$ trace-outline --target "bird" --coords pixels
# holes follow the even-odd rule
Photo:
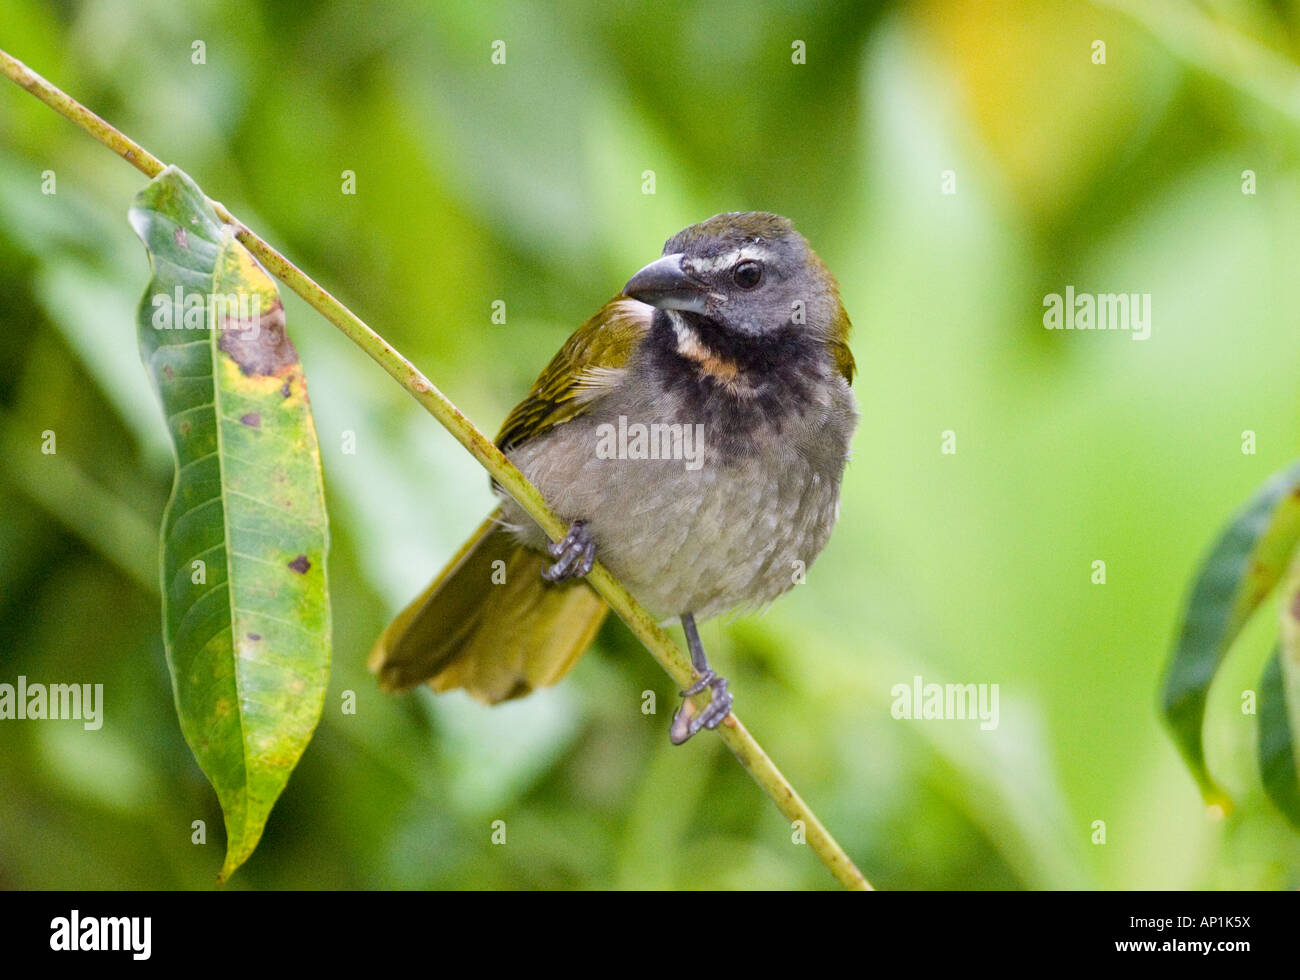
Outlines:
[[[572,334],[505,420],[495,442],[567,524],[566,536],[553,543],[522,507],[492,482],[500,503],[427,588],[394,619],[374,645],[368,664],[384,690],[401,691],[426,682],[437,692],[460,689],[487,705],[517,698],[564,678],[593,640],[609,607],[583,579],[598,558],[663,625],[681,624],[697,676],[671,721],[669,737],[675,745],[724,722],[734,703],[728,682],[711,667],[696,624],[724,613],[760,609],[792,588],[823,549],[839,516],[840,487],[859,413],[851,387],[857,367],[848,343],[851,325],[834,276],[789,219],[770,212],[721,213],[672,235],[659,257],[636,272],[620,292]],[[710,703],[696,713],[686,699],[707,689]]]

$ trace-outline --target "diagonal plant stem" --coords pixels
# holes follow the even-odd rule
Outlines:
[[[470,452],[500,485],[515,498],[551,538],[558,541],[568,531],[537,490],[507,458],[415,366],[332,295],[234,217],[221,203],[210,201],[218,216],[236,229],[236,237],[274,274],[345,334],[385,370]],[[871,885],[733,712],[717,730],[722,740],[790,822],[799,822],[809,847],[846,889],[869,890]],[[0,48],[0,72],[153,179],[166,167],[163,162],[91,111]],[[687,688],[699,678],[671,637],[608,571],[598,562],[586,578],[679,686]],[[703,692],[693,697],[697,711],[708,702]]]

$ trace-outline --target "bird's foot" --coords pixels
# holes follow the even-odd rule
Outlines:
[[[695,684],[680,693],[685,699],[702,691],[707,687],[711,692],[711,702],[698,714],[689,714],[693,709],[689,701],[684,701],[674,716],[670,729],[670,741],[676,745],[682,744],[702,729],[713,729],[719,726],[731,712],[734,697],[729,693],[727,680],[711,669],[706,669]]]
[[[574,520],[564,538],[548,545],[549,552],[556,561],[542,570],[542,578],[549,582],[557,583],[585,576],[591,571],[595,561],[595,544],[584,520]]]

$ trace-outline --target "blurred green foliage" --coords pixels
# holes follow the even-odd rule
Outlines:
[[[862,413],[838,531],[807,582],[763,615],[705,625],[703,639],[733,683],[739,713],[871,879],[884,888],[1297,887],[1300,840],[1261,796],[1241,692],[1255,686],[1275,627],[1266,615],[1249,630],[1209,697],[1209,766],[1240,804],[1227,820],[1211,821],[1156,714],[1156,689],[1191,573],[1222,521],[1265,477],[1297,456],[1296,318],[1300,9],[1294,2],[1114,3],[559,3],[253,3],[248,0],[7,0],[0,8],[0,45],[177,166],[376,326],[484,428],[492,431],[563,339],[681,227],[719,211],[754,207],[789,214],[840,278],[853,320]],[[457,696],[380,696],[363,665],[387,617],[422,586],[492,504],[483,473],[401,390],[294,296],[286,296],[290,329],[308,372],[331,509],[335,660],[323,723],[235,887],[831,887],[833,882],[714,739],[668,745],[669,683],[617,622],[562,686],[490,711]],[[162,420],[135,350],[134,311],[149,271],[124,215],[144,178],[14,86],[0,101],[0,679],[104,683],[105,725],[0,721],[0,888],[210,887],[221,859],[217,802],[180,737],[160,642],[156,529],[172,479]],[[1042,298],[1065,289],[1153,294],[1153,335],[1044,331]],[[891,718],[891,687],[925,681],[999,684],[1001,725]],[[659,715],[641,714],[641,691],[657,691]],[[207,821],[208,844],[191,844],[193,820]],[[490,63],[492,41],[506,41],[506,65]],[[958,453],[940,454],[943,431],[956,432]],[[57,433],[57,455],[40,454],[44,431]],[[507,821],[508,844],[489,840],[496,819]],[[506,301],[507,323],[491,323],[492,301]],[[356,172],[356,195],[341,194],[343,171]]]

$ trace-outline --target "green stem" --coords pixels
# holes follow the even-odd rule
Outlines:
[[[274,274],[345,334],[384,369],[469,451],[502,487],[557,541],[568,529],[546,504],[540,493],[487,437],[480,432],[415,366],[332,295],[234,217],[224,206],[214,200],[211,205],[220,217],[236,229],[237,238]],[[859,890],[871,889],[869,883],[733,712],[718,729],[723,741],[788,820],[801,822],[807,844],[844,887]],[[165,168],[162,161],[10,55],[0,49],[0,72],[152,178]],[[698,678],[689,661],[661,626],[599,562],[586,578],[680,687],[688,687]],[[694,699],[697,710],[708,702],[703,692]]]

